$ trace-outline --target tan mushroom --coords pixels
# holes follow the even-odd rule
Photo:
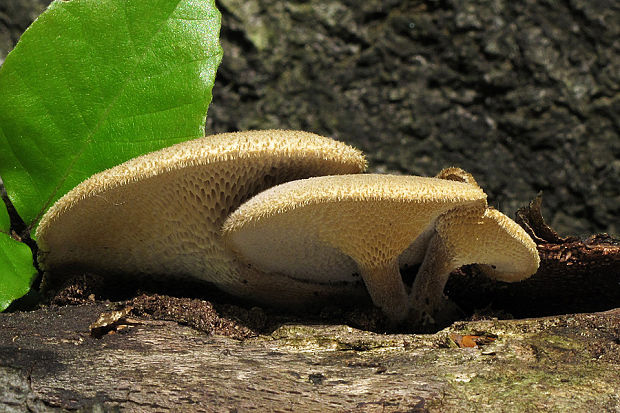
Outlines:
[[[506,280],[522,279],[536,271],[538,260],[535,245],[518,225],[500,213],[486,206],[486,196],[469,174],[457,168],[441,172],[439,178],[381,175],[349,175],[312,178],[279,185],[257,195],[233,212],[223,225],[225,243],[244,260],[264,272],[286,274],[292,278],[323,283],[352,282],[360,274],[374,303],[395,323],[408,319],[413,323],[434,322],[432,316],[443,309],[443,289],[450,271],[464,264],[475,263],[495,265],[490,274]],[[399,272],[399,266],[423,262],[410,296]]]
[[[227,245],[246,262],[266,273],[280,273],[299,280],[308,280],[324,284],[353,283],[360,274],[373,301],[394,322],[402,321],[408,315],[409,299],[399,271],[399,257],[441,214],[459,206],[482,213],[486,206],[486,194],[476,185],[435,178],[368,174],[319,177],[291,182],[274,187],[255,196],[232,213],[223,226],[223,234]]]
[[[211,282],[230,293],[278,302],[277,290],[288,287],[293,295],[298,290],[317,293],[316,284],[291,285],[291,280],[265,275],[237,263],[235,256],[224,249],[220,241],[220,228],[226,217],[246,200],[264,189],[286,181],[320,175],[360,173],[367,165],[361,152],[340,142],[309,133],[293,131],[256,131],[216,135],[179,144],[136,158],[97,174],[81,183],[52,206],[43,217],[35,233],[41,250],[39,261],[43,270],[52,271],[68,267],[77,267],[106,273],[159,275],[191,277]],[[337,289],[319,288],[318,293],[331,293]]]
[[[446,212],[438,218],[428,242],[425,255],[412,287],[411,298],[412,313],[409,318],[416,323],[427,325],[442,324],[450,320],[450,306],[442,292],[452,271],[466,264],[478,264],[486,275],[497,280],[509,282],[522,281],[538,271],[539,259],[536,245],[522,228],[512,220],[497,210],[488,207],[482,212],[459,207]]]
[[[423,239],[424,255],[418,254],[407,262],[421,263],[411,293],[411,310],[410,319],[416,324],[430,325],[445,324],[455,315],[456,308],[444,296],[443,291],[452,271],[466,264],[477,264],[488,277],[507,282],[516,282],[527,278],[536,272],[540,261],[536,245],[526,232],[511,219],[491,207],[486,207],[482,213],[466,208],[458,207],[440,216],[434,226],[426,231]],[[471,174],[459,168],[452,167],[441,170],[437,178],[464,182],[477,186],[477,182]]]

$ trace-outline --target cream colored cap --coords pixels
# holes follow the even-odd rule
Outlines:
[[[452,259],[456,267],[467,264],[479,264],[486,275],[492,278],[508,282],[519,281],[529,277],[537,271],[540,260],[536,245],[524,229],[511,219],[494,208],[488,207],[481,217],[472,215],[466,210],[455,209],[438,220],[436,231],[442,238],[453,255]]]
[[[40,265],[46,270],[72,265],[119,273],[136,273],[192,276],[219,284],[233,285],[236,281],[231,255],[221,247],[219,232],[225,217],[247,199],[266,188],[286,181],[319,175],[359,173],[365,169],[366,162],[361,152],[343,143],[307,132],[270,130],[222,134],[184,142],[131,160],[95,175],[81,183],[52,206],[43,217],[36,232],[40,248]]]
[[[299,278],[324,282],[349,280],[359,274],[359,267],[380,266],[394,259],[414,241],[423,230],[430,226],[439,215],[455,206],[473,204],[486,205],[486,194],[477,186],[443,179],[409,176],[365,174],[319,177],[290,182],[274,187],[255,196],[232,213],[222,226],[225,242],[245,261],[266,272],[280,272]]]

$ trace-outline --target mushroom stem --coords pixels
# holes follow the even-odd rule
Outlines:
[[[448,301],[443,292],[445,286],[452,270],[456,268],[453,262],[451,254],[439,234],[435,234],[431,239],[427,248],[424,259],[419,269],[411,289],[410,300],[410,310],[409,319],[413,324],[430,325],[440,324],[450,314],[445,314],[446,317],[442,317],[443,310],[451,311],[448,307]]]
[[[391,322],[398,323],[404,320],[408,313],[408,295],[399,270],[398,259],[396,258],[377,265],[368,266],[360,265],[360,272],[369,293],[374,304],[381,309]]]

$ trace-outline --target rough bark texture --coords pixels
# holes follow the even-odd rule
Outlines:
[[[515,321],[489,320],[456,324],[434,335],[384,335],[360,331],[345,326],[313,325],[283,325],[270,334],[242,341],[220,336],[210,336],[172,322],[132,319],[128,328],[96,339],[89,334],[89,326],[107,305],[93,304],[74,307],[50,308],[28,313],[0,314],[0,408],[6,412],[47,412],[65,410],[102,411],[311,411],[394,412],[481,411],[490,412],[565,411],[610,412],[620,411],[620,311]]]
[[[208,119],[207,133],[258,128],[288,128],[305,129],[352,143],[368,153],[374,170],[433,175],[446,166],[457,165],[472,172],[490,196],[491,203],[510,216],[540,190],[545,190],[545,213],[553,227],[562,233],[590,234],[603,231],[619,235],[620,197],[620,8],[616,0],[528,0],[524,1],[490,0],[397,1],[393,0],[325,2],[321,1],[221,0],[217,3],[223,14],[222,41],[225,53],[217,78]],[[50,0],[3,0],[0,4],[0,60],[20,34]]]

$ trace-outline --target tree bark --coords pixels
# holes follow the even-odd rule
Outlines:
[[[66,410],[147,412],[164,411],[341,411],[367,412],[483,410],[487,412],[520,412],[529,410],[602,412],[620,410],[620,311],[520,320],[460,322],[433,335],[392,334],[388,335],[366,332],[339,325],[283,325],[271,333],[244,340],[206,334],[170,321],[122,319],[118,325],[127,328],[95,338],[91,336],[89,327],[110,304],[84,304],[79,306],[51,307],[31,312],[0,314],[0,410],[10,412],[42,412]]]

